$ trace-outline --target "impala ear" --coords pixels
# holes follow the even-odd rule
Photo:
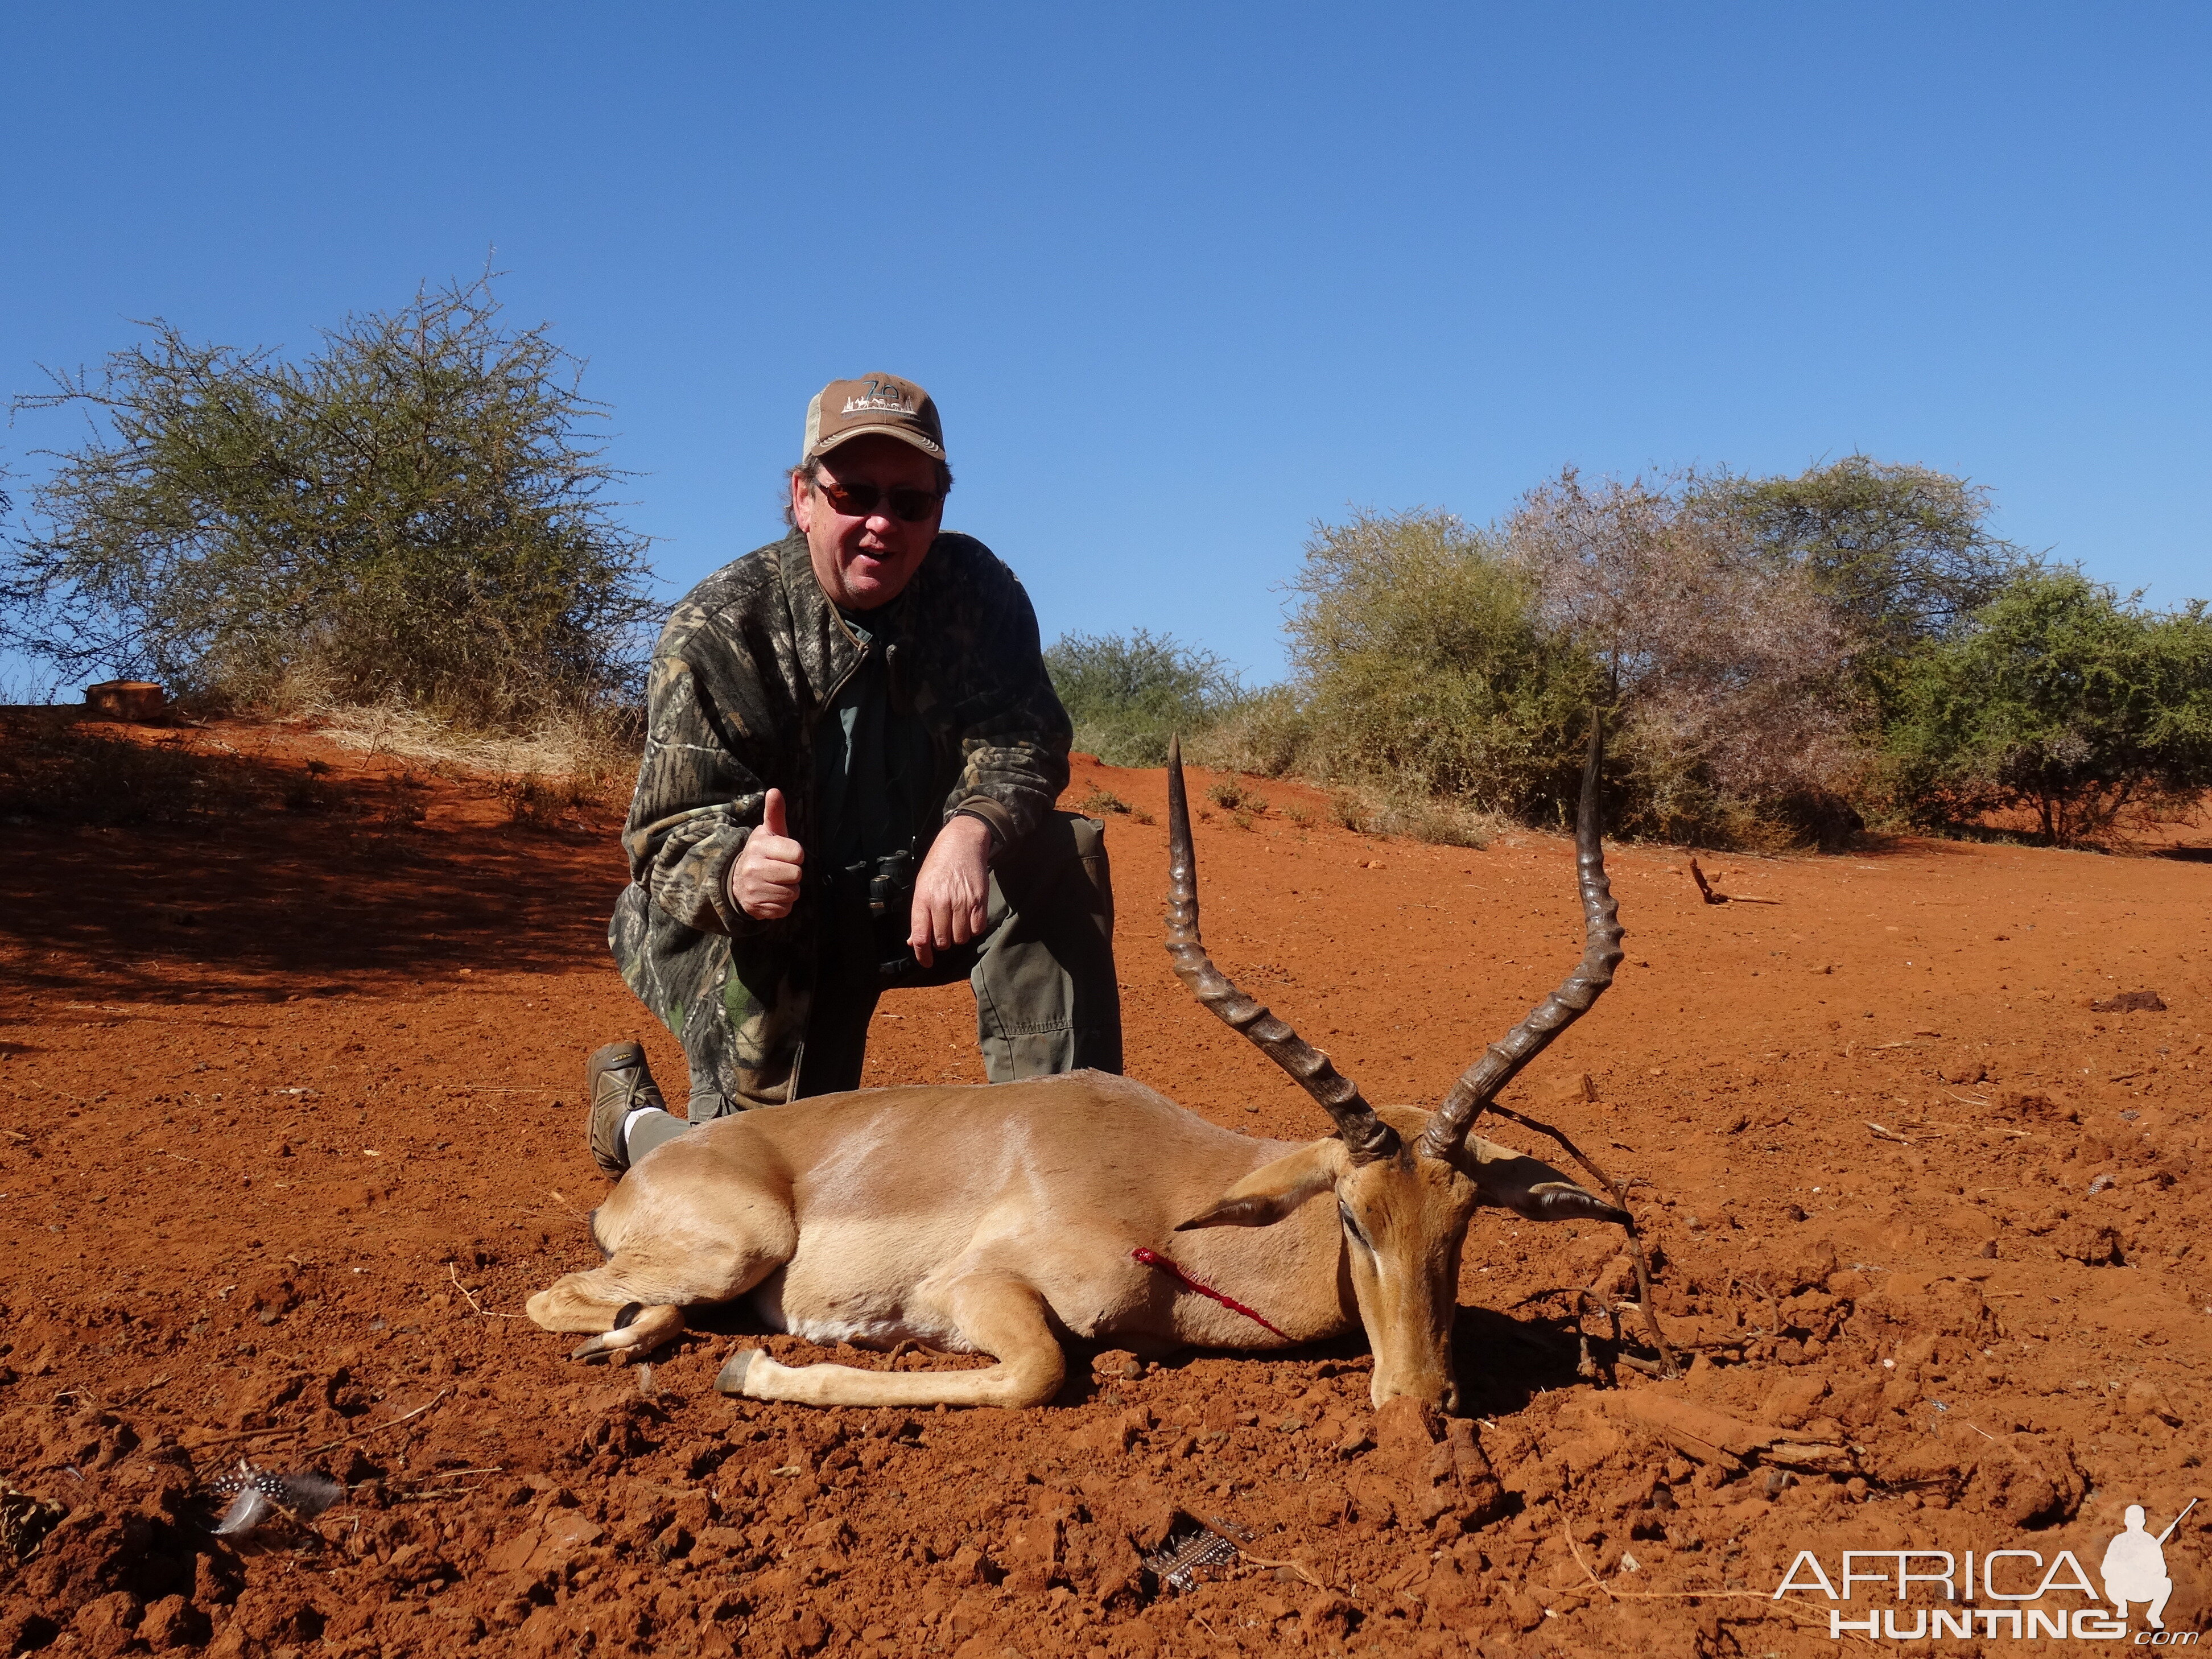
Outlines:
[[[1176,1231],[1218,1226],[1266,1227],[1281,1221],[1307,1200],[1334,1188],[1348,1152],[1344,1141],[1332,1137],[1308,1145],[1265,1165],[1238,1182],[1213,1206],[1176,1225]]]
[[[1560,1170],[1539,1159],[1472,1135],[1454,1161],[1475,1182],[1481,1203],[1510,1210],[1530,1220],[1543,1222],[1591,1220],[1630,1226],[1631,1216],[1607,1200],[1569,1180]]]
[[[1632,1224],[1631,1214],[1574,1182],[1561,1180],[1537,1183],[1527,1188],[1523,1196],[1510,1206],[1528,1219],[1552,1222],[1576,1220],[1593,1220],[1627,1227]]]

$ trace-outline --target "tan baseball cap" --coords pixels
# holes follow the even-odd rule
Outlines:
[[[896,376],[881,374],[830,382],[810,401],[806,415],[802,464],[811,461],[842,444],[862,435],[880,434],[898,438],[941,462],[946,459],[939,419],[933,400],[921,386]]]

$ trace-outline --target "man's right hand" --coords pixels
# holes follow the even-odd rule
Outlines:
[[[730,878],[731,896],[746,915],[761,921],[788,916],[799,899],[803,876],[804,848],[787,834],[785,800],[780,790],[771,788],[766,792],[762,824],[750,835],[732,868]]]

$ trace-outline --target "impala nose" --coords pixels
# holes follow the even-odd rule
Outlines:
[[[1460,1392],[1448,1352],[1434,1370],[1407,1379],[1379,1364],[1370,1384],[1370,1406],[1376,1411],[1393,1398],[1409,1397],[1419,1399],[1447,1415],[1457,1415],[1460,1406]]]

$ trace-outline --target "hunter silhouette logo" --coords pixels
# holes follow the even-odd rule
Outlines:
[[[2154,1629],[2164,1630],[2163,1612],[2173,1587],[2164,1564],[2163,1547],[2197,1500],[2194,1500],[2154,1539],[2145,1531],[2146,1510],[2140,1505],[2130,1505],[2124,1512],[2125,1530],[2113,1538],[2106,1547],[2100,1567],[2106,1599],[2114,1604],[2119,1619],[2125,1620],[2130,1601],[2148,1602],[2147,1620]]]
[[[2136,1645],[2193,1645],[2197,1632],[2166,1632],[2163,1614],[2174,1587],[2162,1551],[2198,1500],[2193,1499],[2159,1534],[2148,1534],[2144,1507],[2130,1504],[2124,1513],[2124,1529],[2108,1541],[2100,1563],[2102,1595],[2072,1550],[2060,1549],[2049,1561],[2036,1549],[2006,1548],[1962,1554],[1929,1549],[1845,1550],[1833,1579],[1814,1551],[1800,1550],[1772,1595],[1820,1593],[1831,1601],[1850,1602],[1863,1588],[1873,1600],[1887,1593],[1894,1606],[1866,1609],[1864,1618],[1847,1618],[1841,1608],[1830,1609],[1831,1639],[1850,1633],[1892,1641],[1979,1637],[1984,1641],[2045,1638],[2102,1640],[2125,1638],[2130,1605],[2142,1605],[2148,1628],[2136,1634]],[[2071,1596],[2085,1605],[2071,1606],[2051,1599]],[[1917,1595],[1929,1599],[1911,1607]]]

